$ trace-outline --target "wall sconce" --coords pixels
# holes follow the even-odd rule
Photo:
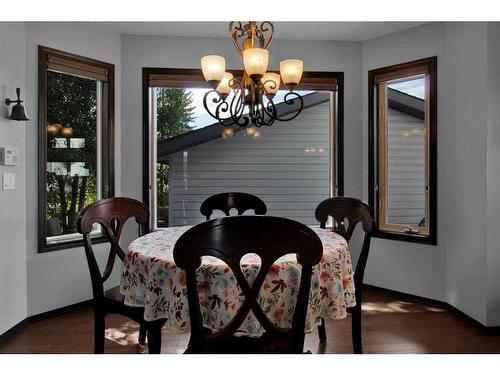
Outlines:
[[[10,120],[23,121],[29,121],[29,117],[28,119],[25,109],[21,104],[23,102],[20,98],[20,88],[16,88],[17,100],[5,99],[5,104],[9,105],[13,103],[17,103],[13,106],[11,114],[9,118]]]

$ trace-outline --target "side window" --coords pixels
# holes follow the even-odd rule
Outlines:
[[[39,250],[43,252],[77,245],[81,240],[81,236],[77,233],[76,226],[79,212],[86,206],[99,199],[113,196],[113,124],[114,66],[109,64],[42,47],[39,47],[39,104],[40,108],[39,131],[39,157],[40,161],[39,178]],[[101,236],[101,231],[96,229],[94,236]]]
[[[436,243],[436,58],[432,58],[370,71],[369,77],[370,167],[370,198],[376,219],[375,236],[403,240],[431,243]]]

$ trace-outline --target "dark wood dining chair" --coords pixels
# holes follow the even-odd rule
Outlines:
[[[320,222],[320,228],[326,228],[328,217],[332,217],[333,221],[333,231],[345,238],[348,244],[357,224],[361,222],[364,233],[364,238],[361,251],[355,267],[354,280],[356,304],[354,307],[348,307],[347,312],[351,314],[352,320],[352,331],[353,351],[357,354],[362,354],[361,319],[361,313],[362,291],[364,274],[369,252],[371,233],[374,220],[368,205],[360,200],[355,198],[343,197],[334,197],[322,201],[317,207],[315,211],[315,219]],[[322,343],[327,339],[324,319],[322,319],[322,323],[318,328],[319,339]]]
[[[119,242],[123,227],[127,220],[134,217],[139,226],[139,235],[143,235],[145,231],[145,226],[149,218],[149,212],[143,203],[133,199],[121,197],[100,200],[86,207],[79,215],[77,226],[79,233],[83,234],[85,252],[90,272],[93,293],[94,315],[94,353],[104,353],[105,331],[105,315],[110,314],[120,314],[132,319],[140,324],[139,343],[144,344],[147,336],[149,353],[160,353],[161,345],[161,328],[165,323],[165,319],[150,322],[144,321],[144,308],[124,305],[124,297],[119,291],[119,285],[104,292],[104,283],[111,275],[117,255],[123,263],[125,254],[121,248]],[[91,235],[95,223],[100,224],[111,246],[105,269],[102,274],[96,260],[92,244]]]
[[[191,327],[191,336],[186,353],[303,353],[304,331],[310,291],[312,267],[320,262],[322,254],[322,242],[313,230],[302,224],[289,219],[269,216],[235,216],[216,219],[202,223],[191,228],[180,237],[174,248],[174,260],[177,266],[186,271],[187,293]],[[201,265],[201,257],[206,255],[215,257],[224,261],[233,272],[244,297],[244,302],[228,325],[217,333],[204,328],[199,299],[196,270]],[[282,256],[290,253],[297,254],[297,262],[302,265],[300,284],[291,328],[278,327],[269,319],[258,302],[258,294],[273,263]],[[246,253],[256,253],[261,259],[261,266],[253,284],[249,285],[240,267],[240,260]],[[251,310],[266,332],[259,338],[234,335]]]
[[[201,214],[205,216],[208,221],[209,220],[214,210],[221,210],[226,216],[230,216],[230,210],[234,208],[238,211],[238,215],[242,215],[246,210],[254,210],[255,215],[265,215],[267,212],[267,208],[264,202],[258,197],[249,193],[237,192],[229,192],[213,195],[205,200],[200,207]]]

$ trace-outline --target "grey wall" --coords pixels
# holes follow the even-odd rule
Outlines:
[[[498,149],[500,143],[498,121],[499,76],[498,71],[498,25],[482,23],[432,23],[369,41],[363,44],[363,91],[367,91],[367,70],[435,55],[438,57],[438,246],[432,246],[377,239],[373,240],[366,278],[368,283],[388,288],[445,301],[484,324],[493,325],[500,323],[500,306],[498,292],[500,258],[498,254],[498,217],[500,210],[498,194],[499,174],[497,169],[500,161]],[[367,113],[366,101],[363,112]],[[365,163],[365,177],[368,167]]]
[[[442,182],[439,174],[438,179],[438,211],[440,215],[438,222],[438,246],[430,246],[405,242],[373,239],[365,276],[366,283],[439,300],[443,300],[445,296],[445,256],[443,222],[441,214],[445,214],[442,198]],[[363,44],[363,67],[362,71],[363,91],[367,95],[368,89],[367,85],[368,71],[373,69],[436,55],[438,56],[438,106],[443,95],[441,73],[445,70],[441,60],[445,45],[445,24],[427,24],[422,26],[368,41]],[[363,100],[362,112],[364,125],[363,130],[364,141],[363,146],[364,183],[363,196],[367,201],[368,181],[367,130],[368,132],[367,101]],[[443,111],[438,110],[438,139],[442,142],[441,123]],[[442,173],[441,162],[441,153],[439,153],[438,174]],[[439,143],[438,150],[442,149]]]
[[[36,108],[38,95],[37,90],[38,74],[37,70],[38,58],[37,46],[42,45],[104,61],[115,65],[115,136],[117,141],[115,150],[117,195],[120,195],[121,163],[120,141],[121,118],[121,79],[121,46],[120,35],[101,32],[88,27],[83,27],[76,23],[27,23],[26,58],[27,102],[32,104],[32,121],[26,124],[26,170],[27,174],[26,209],[28,239],[27,244],[28,278],[28,314],[32,315],[91,298],[91,288],[88,268],[82,247],[41,254],[37,253],[37,195],[38,191],[37,178],[38,155],[37,150],[37,126]],[[97,255],[101,261],[105,260],[107,248],[101,245]],[[116,284],[120,274],[116,271],[111,282]]]
[[[11,106],[7,107],[4,102],[4,98],[16,99],[15,87],[20,87],[23,100],[26,94],[24,64],[26,53],[23,43],[26,33],[24,24],[12,23],[0,23],[0,48],[2,52],[0,68],[0,147],[14,147],[20,150],[20,165],[11,167],[0,166],[0,185],[3,172],[15,172],[16,184],[16,190],[5,191],[0,187],[0,315],[0,334],[7,330],[25,318],[27,314],[26,269],[26,219],[25,214],[26,206],[25,202],[26,186],[25,180],[26,176],[25,171],[26,163],[24,138],[28,123],[12,121],[7,119]],[[27,101],[26,107],[32,117],[36,114],[35,106]],[[11,37],[16,34],[16,38]]]
[[[16,174],[16,191],[0,191],[0,280],[2,287],[0,291],[0,334],[27,317],[91,298],[91,287],[88,269],[82,247],[41,254],[37,253],[38,165],[38,151],[37,84],[38,44],[106,61],[115,64],[116,74],[115,90],[117,94],[115,111],[117,140],[120,139],[121,112],[120,95],[121,38],[119,34],[102,33],[74,23],[0,23],[0,46],[2,51],[10,51],[0,56],[0,92],[2,99],[0,110],[0,147],[7,146],[19,148],[21,164],[15,167],[0,167],[0,172],[11,171]],[[31,121],[20,123],[7,120],[7,108],[3,103],[3,97],[15,97],[15,89],[18,85],[22,90],[22,94]],[[120,193],[121,168],[120,159],[121,143],[116,141],[116,160],[117,192]],[[100,246],[97,251],[97,256],[101,264],[105,262],[107,255],[104,247]],[[119,270],[111,276],[110,284],[116,284],[119,278]]]
[[[487,51],[487,27],[485,23],[451,23],[445,25],[446,49],[441,62],[442,68],[441,72],[442,80],[438,82],[440,93],[438,100],[439,112],[438,148],[440,164],[438,166],[441,206],[437,208],[441,213],[442,236],[446,250],[446,300],[454,306],[480,321],[487,324],[486,311],[486,174],[486,113],[487,93],[486,89],[487,75],[486,67]]]
[[[487,195],[487,252],[486,256],[487,272],[487,288],[488,292],[487,299],[487,320],[489,325],[500,325],[500,243],[499,239],[500,227],[500,104],[500,23],[489,23],[488,27],[487,82],[487,150]]]
[[[261,134],[258,139],[244,135],[244,131],[237,132],[230,138],[218,138],[171,155],[170,160],[169,192],[170,202],[169,226],[196,224],[205,221],[205,217],[200,214],[200,204],[211,195],[226,191],[241,191],[257,195],[266,203],[269,215],[285,217],[307,224],[317,224],[313,208],[330,195],[330,103],[327,102],[304,110],[297,118],[289,122],[276,123],[270,128],[263,127],[258,130]],[[309,148],[322,149],[322,152],[305,152]]]

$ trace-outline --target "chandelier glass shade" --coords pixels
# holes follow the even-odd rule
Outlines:
[[[224,57],[216,55],[206,55],[201,60],[201,65],[204,78],[214,88],[206,92],[203,99],[204,107],[209,114],[225,126],[237,125],[241,127],[254,126],[258,127],[271,125],[276,121],[289,121],[297,117],[303,108],[303,98],[294,90],[300,82],[303,71],[303,60],[289,59],[281,61],[279,74],[275,72],[268,72],[269,56],[268,48],[273,38],[274,28],[273,24],[268,21],[258,23],[252,21],[245,24],[238,22],[230,22],[229,27],[229,32],[236,50],[243,62],[244,70],[241,79],[235,78],[232,73],[227,72]],[[287,106],[289,110],[285,112],[278,111],[273,99],[280,89],[281,81],[288,90],[279,106]]]

